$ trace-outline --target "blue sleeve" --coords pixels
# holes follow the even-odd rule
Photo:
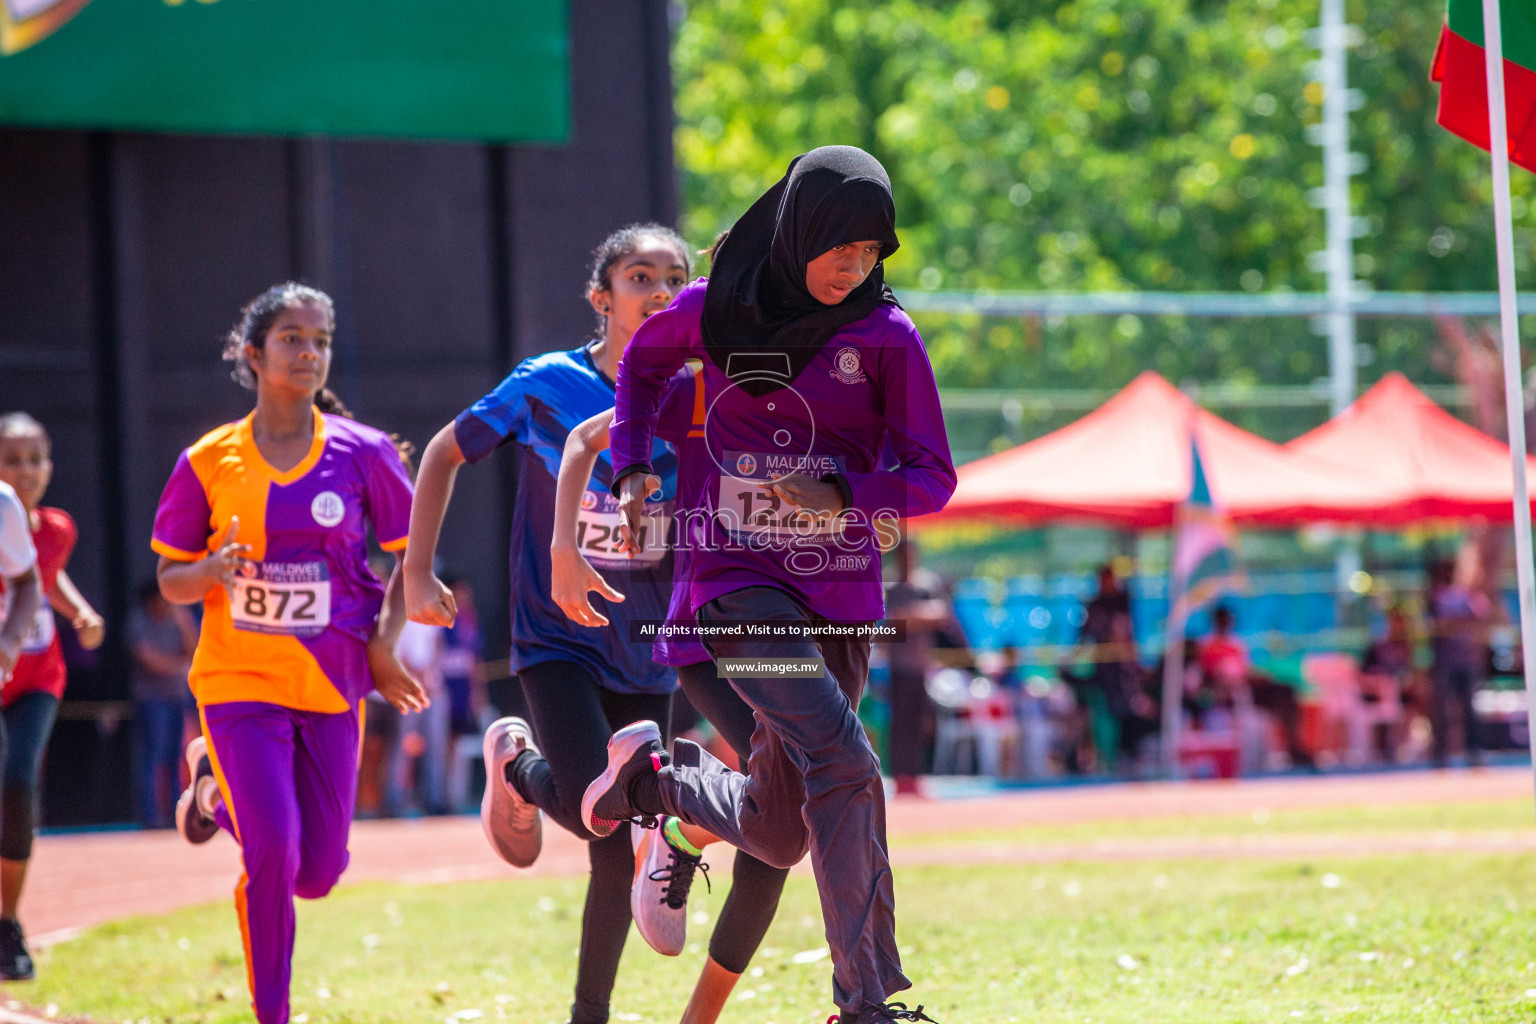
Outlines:
[[[455,438],[468,463],[477,463],[501,446],[511,441],[526,442],[528,438],[529,420],[526,390],[528,379],[521,365],[494,389],[460,414],[454,422]]]

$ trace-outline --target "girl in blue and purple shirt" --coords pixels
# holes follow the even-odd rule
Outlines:
[[[692,450],[705,475],[698,509],[680,524],[677,543],[688,547],[688,604],[715,659],[815,659],[825,666],[812,679],[726,673],[757,719],[746,774],[732,772],[696,745],[678,740],[669,758],[654,722],[634,722],[610,740],[607,768],[584,795],[583,819],[600,836],[632,818],[674,815],[773,865],[789,866],[811,852],[832,959],[837,1024],[874,1024],[931,1018],[886,999],[910,986],[901,969],[894,932],[894,900],[879,763],[853,710],[867,678],[871,625],[884,617],[879,555],[896,537],[899,520],[942,509],[956,484],[933,373],[917,331],[884,284],[882,261],[898,248],[889,178],[876,159],[853,147],[823,147],[805,155],[732,227],[706,280],[694,283],[636,333],[620,364],[611,437],[614,490],[628,522],[638,523],[653,469],[649,460],[661,400],[672,377],[688,358],[702,359],[707,411],[703,442]],[[744,628],[766,623],[780,635],[767,639]]]

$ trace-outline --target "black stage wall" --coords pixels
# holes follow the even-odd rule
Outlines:
[[[576,345],[589,336],[595,320],[581,296],[590,249],[616,226],[642,219],[676,222],[667,0],[571,0],[572,138],[562,147],[183,136],[0,129],[0,410],[24,409],[43,421],[54,437],[55,478],[46,501],[70,511],[81,530],[69,573],[108,618],[110,639],[98,658],[77,660],[49,759],[45,822],[59,824],[128,819],[128,732],[99,701],[120,701],[129,695],[121,628],[138,585],[152,577],[156,557],[147,545],[156,500],[179,451],[210,428],[248,413],[252,398],[229,379],[220,342],[244,302],[272,283],[293,277],[329,290],[337,300],[339,325],[331,385],[361,419],[424,444],[436,430],[529,354]],[[505,656],[508,615],[507,540],[513,459],[501,458],[462,473],[440,551],[447,566],[472,578],[492,659]]]

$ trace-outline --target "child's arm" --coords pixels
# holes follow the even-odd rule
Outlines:
[[[421,685],[410,673],[395,653],[395,646],[406,619],[402,582],[401,556],[396,554],[397,564],[386,585],[384,600],[373,634],[368,640],[366,654],[375,689],[392,705],[403,714],[423,710],[431,704]]]
[[[610,621],[592,607],[587,594],[595,590],[608,601],[623,602],[624,596],[609,585],[592,567],[579,550],[576,533],[581,496],[590,478],[599,453],[608,448],[608,435],[613,413],[611,409],[582,422],[568,435],[557,480],[551,553],[551,596],[570,619],[587,626],[606,626]]]
[[[82,647],[87,650],[96,650],[104,641],[104,622],[102,618],[77,589],[65,571],[61,569],[57,574],[55,587],[48,595],[52,608],[70,621],[77,634]]]
[[[418,471],[410,518],[409,537],[401,570],[403,577],[404,607],[410,620],[449,628],[458,612],[452,593],[435,575],[432,568],[441,529],[459,468],[467,461],[457,441],[454,423],[449,423],[428,443]]]

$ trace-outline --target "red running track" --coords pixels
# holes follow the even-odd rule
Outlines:
[[[1124,821],[1249,814],[1261,807],[1271,810],[1527,799],[1536,807],[1529,768],[1310,777],[1231,782],[1137,783],[1014,790],[964,798],[891,800],[888,819],[896,867],[935,860],[989,863],[1193,857],[1292,856],[1457,849],[1536,850],[1536,827],[1516,832],[1450,836],[1286,836],[1192,841],[1172,838],[1029,845],[984,842],[938,848],[901,844],[902,839],[926,834],[1100,821]],[[41,946],[98,923],[136,914],[155,914],[184,905],[229,899],[240,868],[235,843],[223,833],[203,847],[189,847],[173,832],[102,832],[39,837],[21,913],[28,934]],[[351,863],[343,884],[387,880],[410,885],[517,876],[578,876],[587,871],[584,843],[546,822],[544,850],[537,865],[523,872],[509,867],[492,855],[473,816],[448,818],[358,822],[351,831]]]

